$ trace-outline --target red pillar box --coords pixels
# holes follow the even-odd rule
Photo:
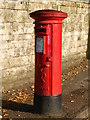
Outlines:
[[[62,20],[66,18],[67,16],[67,14],[63,12],[59,11],[51,10],[40,10],[30,14],[30,15],[34,20],[35,18],[35,84],[34,101],[34,105],[37,112],[42,113],[60,113],[61,107],[61,102],[62,88],[61,83],[62,85],[61,77],[62,71],[61,67],[62,59]]]

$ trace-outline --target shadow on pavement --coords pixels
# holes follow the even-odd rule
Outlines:
[[[14,111],[27,112],[35,114],[34,113],[34,106],[32,105],[24,104],[11,101],[3,100],[2,101],[2,107],[5,109],[9,109]]]

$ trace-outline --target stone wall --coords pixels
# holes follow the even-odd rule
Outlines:
[[[62,54],[63,62],[63,68],[65,68],[65,66],[72,65],[73,65],[84,57],[86,57],[87,44],[88,38],[88,29],[89,25],[88,24],[89,18],[88,14],[89,16],[89,6],[88,6],[89,4],[80,3],[76,3],[76,5],[73,1],[73,3],[65,5],[66,6],[61,6],[60,9],[61,10],[65,12],[69,11],[68,12],[68,18],[64,20],[63,29],[63,40],[62,38],[63,42]]]
[[[61,10],[68,13],[68,18],[63,21],[63,46],[62,51],[63,63],[63,67],[64,69],[68,62],[69,65],[73,65],[76,61],[81,59],[86,56],[87,41],[88,35],[88,10],[89,4],[87,3],[66,2],[62,1],[52,2],[45,1],[41,2],[25,2],[11,1],[1,2],[0,5],[0,39],[1,37],[0,44],[1,44],[0,51],[1,58],[0,61],[0,65],[2,69],[2,73],[1,77],[2,81],[3,89],[8,89],[14,87],[19,86],[24,83],[29,81],[33,81],[34,77],[34,50],[35,46],[34,41],[34,27],[33,23],[34,19],[30,18],[29,13],[38,10],[47,9],[51,9],[60,11]]]

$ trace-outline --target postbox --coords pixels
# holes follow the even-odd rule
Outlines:
[[[30,15],[35,21],[35,82],[34,101],[34,107],[36,111],[43,114],[48,113],[48,114],[51,113],[56,114],[60,113],[61,109],[62,84],[62,80],[61,76],[62,72],[62,50],[62,20],[66,18],[68,14],[61,11],[49,10],[40,10],[32,13],[30,13]]]

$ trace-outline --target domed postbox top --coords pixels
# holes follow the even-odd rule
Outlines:
[[[67,17],[67,13],[61,12],[63,11],[50,10],[40,10],[30,13],[30,15],[33,19],[37,20],[46,19],[58,19],[62,18],[63,19]]]

